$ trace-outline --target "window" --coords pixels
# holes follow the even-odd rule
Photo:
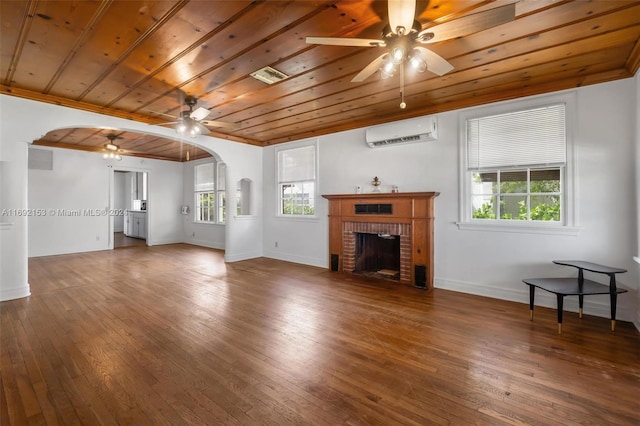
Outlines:
[[[546,105],[527,107],[519,110],[469,117],[464,120],[464,134],[461,200],[461,223],[476,224],[541,224],[554,226],[571,225],[571,207],[568,180],[569,174],[566,107],[566,102],[554,102]]]
[[[225,175],[226,171],[226,167],[223,163],[210,162],[194,166],[195,183],[194,187],[195,197],[195,221],[207,223],[224,223],[226,219]]]
[[[315,216],[316,165],[316,143],[296,148],[279,150],[277,154],[278,198],[278,214],[285,216]]]

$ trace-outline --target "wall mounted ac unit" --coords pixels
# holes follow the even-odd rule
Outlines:
[[[366,142],[369,147],[373,148],[410,143],[432,141],[437,140],[437,121],[436,117],[431,116],[427,117],[422,117],[371,127],[366,130]]]

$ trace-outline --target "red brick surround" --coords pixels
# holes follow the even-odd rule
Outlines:
[[[395,235],[400,236],[400,281],[409,281],[411,277],[411,225],[399,223],[379,223],[357,222],[343,222],[343,238],[342,242],[343,264],[343,270],[347,272],[353,272],[355,268],[356,256],[356,233],[381,234]]]

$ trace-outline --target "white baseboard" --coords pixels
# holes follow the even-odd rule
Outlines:
[[[229,253],[225,252],[225,262],[229,262],[230,263],[262,257],[262,253],[258,252],[247,252],[235,253],[231,255]]]
[[[529,286],[523,283],[517,287],[509,288],[500,287],[483,284],[445,279],[436,277],[434,281],[434,287],[454,291],[521,303],[526,304],[526,312],[528,312],[529,298]],[[584,314],[607,318],[611,317],[609,298],[608,294],[584,297]],[[555,309],[557,308],[557,297],[553,294],[540,289],[536,289],[534,302],[536,306],[540,306]],[[634,322],[634,315],[633,310],[620,301],[630,293],[624,293],[618,296],[616,320]],[[563,305],[563,311],[577,313],[579,309],[578,298],[574,296],[566,296]]]
[[[66,254],[71,254],[91,252],[109,250],[109,246],[101,246],[99,247],[64,247],[49,251],[41,250],[34,253],[30,253],[28,257],[30,258],[39,257],[59,255]]]
[[[207,240],[188,239],[184,241],[181,242],[198,246],[216,249],[222,250],[226,249],[224,243],[207,241]]]
[[[5,288],[0,289],[0,301],[7,301],[26,297],[30,296],[30,287],[28,283],[26,285],[22,285],[13,287]]]
[[[146,242],[148,246],[175,244],[186,242],[181,239],[177,238],[169,238],[165,239],[147,239]]]
[[[326,258],[319,259],[294,255],[296,254],[277,252],[279,251],[266,251],[263,256],[269,258],[308,265],[313,266],[324,268],[328,268],[328,262]]]

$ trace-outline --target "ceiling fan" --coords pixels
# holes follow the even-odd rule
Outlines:
[[[376,58],[357,74],[351,81],[362,82],[379,70],[383,79],[388,78],[400,72],[401,100],[400,108],[404,109],[406,105],[404,101],[404,81],[405,63],[418,72],[430,71],[440,76],[452,71],[455,67],[439,55],[421,45],[461,37],[512,21],[515,17],[515,3],[468,15],[423,29],[421,23],[415,19],[416,0],[388,0],[388,23],[383,29],[381,39],[369,39],[330,37],[306,37],[306,43],[313,44],[364,47],[385,47],[389,50]]]
[[[103,154],[103,159],[111,159],[119,161],[122,159],[121,153],[124,151],[113,142],[117,139],[121,139],[121,136],[111,133],[104,136],[109,140],[104,146],[105,150],[106,150]]]
[[[197,99],[192,96],[187,96],[184,100],[185,105],[190,109],[181,111],[177,121],[162,123],[160,124],[176,124],[175,131],[180,135],[194,138],[201,134],[208,134],[210,131],[207,126],[216,127],[223,127],[232,129],[236,129],[240,126],[236,123],[212,120],[204,120],[212,112],[204,107],[199,107],[195,110],[193,110],[197,103]]]

